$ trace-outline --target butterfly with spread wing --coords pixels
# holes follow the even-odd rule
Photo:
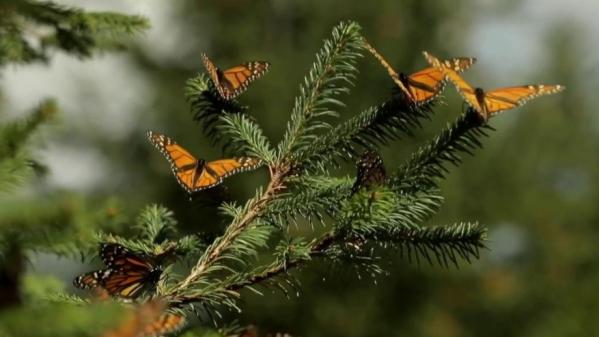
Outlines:
[[[485,91],[481,88],[474,88],[468,83],[458,74],[453,67],[449,66],[435,57],[425,52],[425,57],[431,65],[445,72],[450,80],[455,86],[468,105],[478,112],[485,120],[503,111],[515,108],[524,105],[527,101],[540,96],[554,94],[564,90],[566,86],[560,85],[525,85],[501,88],[488,91]]]
[[[264,75],[269,69],[270,63],[265,61],[253,61],[242,64],[223,71],[216,67],[214,63],[208,58],[206,54],[202,54],[202,59],[205,67],[211,79],[220,95],[226,100],[230,100],[236,97],[245,91],[250,83]]]
[[[160,265],[166,256],[171,255],[173,251],[168,251],[156,256],[149,256],[145,254],[131,251],[122,245],[114,243],[103,243],[100,247],[100,256],[107,268],[82,274],[74,279],[73,284],[77,287],[83,289],[92,289],[101,288],[107,292],[112,296],[127,299],[133,299],[138,297],[146,290],[155,286],[158,281],[163,270]]]
[[[382,159],[379,154],[373,151],[365,151],[360,157],[357,163],[357,176],[351,191],[351,196],[363,188],[367,189],[377,185],[382,185],[386,181],[387,177],[385,168]]]
[[[402,91],[410,102],[418,106],[429,102],[436,98],[443,90],[446,80],[446,74],[441,70],[436,67],[430,67],[419,71],[409,75],[402,73],[397,73],[375,48],[371,46],[368,42],[364,41],[365,46],[387,71],[393,80]],[[466,70],[476,62],[476,58],[468,57],[459,57],[443,61],[443,63],[449,66],[457,72],[462,72]]]
[[[255,169],[264,164],[259,159],[248,157],[240,157],[210,161],[209,162],[201,159],[197,159],[186,150],[170,138],[162,134],[148,131],[147,135],[148,139],[167,159],[170,162],[172,171],[180,185],[190,194],[213,187],[223,182],[225,178],[237,173]]]

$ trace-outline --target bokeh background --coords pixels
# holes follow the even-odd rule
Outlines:
[[[240,97],[274,143],[281,137],[300,82],[311,66],[315,53],[338,20],[353,19],[362,24],[364,34],[400,71],[411,72],[426,66],[420,52],[425,49],[441,57],[468,55],[478,57],[478,62],[465,76],[473,83],[487,88],[524,83],[559,83],[568,86],[566,91],[553,97],[543,98],[493,119],[490,124],[497,129],[484,143],[484,149],[452,171],[443,186],[446,203],[430,224],[445,224],[474,219],[490,228],[488,247],[479,260],[456,269],[412,265],[391,254],[383,264],[390,273],[373,279],[341,267],[310,266],[297,273],[303,285],[299,296],[287,298],[277,292],[259,296],[244,292],[240,324],[256,324],[264,331],[283,331],[302,336],[433,336],[437,337],[478,336],[591,336],[599,334],[599,206],[599,115],[597,111],[599,83],[599,2],[592,0],[487,0],[269,1],[232,0],[167,2],[129,0],[59,1],[93,10],[110,10],[147,16],[153,27],[126,52],[101,56],[82,61],[57,53],[48,64],[6,68],[0,78],[0,121],[20,117],[45,97],[56,97],[62,111],[58,120],[47,130],[36,155],[49,169],[46,175],[18,193],[20,197],[34,201],[67,198],[111,199],[121,213],[133,215],[146,203],[159,202],[172,209],[188,231],[217,231],[222,224],[215,215],[215,199],[243,200],[266,175],[264,171],[233,177],[221,188],[191,202],[172,177],[166,162],[145,140],[146,129],[164,132],[205,158],[217,158],[221,153],[193,122],[183,91],[185,80],[203,70],[199,54],[204,51],[223,67],[252,59],[266,59],[272,63],[271,71]],[[461,100],[451,87],[435,116],[414,138],[396,142],[381,150],[388,169],[397,166],[419,145],[423,144],[463,110]],[[384,70],[370,57],[360,63],[361,75],[343,113],[346,118],[388,97],[392,84]],[[74,274],[89,269],[77,261],[43,254],[31,257],[30,272],[54,276],[69,285]],[[354,174],[348,167],[338,174]]]

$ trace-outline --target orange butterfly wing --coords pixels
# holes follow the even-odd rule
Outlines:
[[[143,281],[145,274],[137,272],[133,273],[121,273],[110,275],[104,282],[104,287],[110,294],[124,298],[135,298],[140,293],[144,286]]]
[[[148,131],[147,136],[149,140],[167,159],[171,163],[171,168],[178,182],[188,193],[192,193],[193,186],[196,179],[198,160],[186,150],[175,142],[174,140],[164,135],[150,131]]]
[[[378,60],[381,65],[385,68],[392,79],[396,84],[404,93],[407,97],[412,98],[411,93],[401,80],[400,81],[399,75],[380,53],[371,45],[363,38],[363,43],[365,48]]]
[[[476,58],[466,57],[455,58],[443,61],[437,60],[439,66],[435,66],[421,70],[408,76],[402,82],[403,75],[399,75],[379,53],[369,43],[364,40],[364,44],[367,50],[369,50],[373,56],[378,59],[381,64],[386,69],[393,80],[413,103],[420,105],[428,102],[437,97],[442,90],[445,84],[446,74],[444,70],[441,66],[446,66],[454,70],[458,73],[467,69],[476,62]],[[429,55],[425,51],[425,56]]]
[[[248,157],[239,157],[237,158],[225,159],[208,162],[205,164],[201,175],[194,185],[194,189],[198,190],[205,189],[218,184],[222,182],[225,178],[237,173],[257,168],[263,163],[260,160]]]
[[[178,330],[185,324],[185,317],[181,315],[168,312],[164,313],[166,304],[160,300],[153,300],[140,304],[133,310],[129,310],[127,317],[117,328],[108,331],[101,336],[106,337],[156,337],[168,334]]]
[[[150,269],[154,266],[150,259],[143,254],[138,252],[134,253],[127,248],[117,243],[111,242],[106,242],[101,244],[99,254],[104,264],[111,269],[134,269],[139,268],[146,269]]]
[[[516,86],[497,89],[487,92],[484,99],[487,113],[490,116],[498,113],[502,111],[514,108],[523,105],[529,100],[540,96],[558,93],[564,89],[564,86],[560,85],[524,85],[522,86]]]
[[[458,73],[467,68],[477,60],[474,58],[458,58],[442,61],[424,50],[423,54],[427,61],[435,68],[443,72],[448,79],[452,82],[466,102],[479,112],[483,110],[476,97],[475,91]]]
[[[445,74],[440,70],[433,68],[428,68],[413,74],[408,77],[408,89],[413,100],[417,103],[424,103],[429,101],[436,97],[442,90],[444,85]]]
[[[261,61],[256,61],[248,62],[238,66],[223,71],[219,70],[209,58],[204,54],[202,54],[203,63],[218,91],[221,96],[228,100],[233,99],[246,90],[249,84],[263,75],[268,71],[270,64],[269,62]]]
[[[102,287],[112,295],[123,298],[130,299],[138,297],[146,287],[154,285],[162,270],[110,270],[110,274],[106,275],[101,281]]]
[[[179,183],[188,193],[194,193],[217,185],[223,182],[224,178],[239,172],[257,168],[263,163],[260,160],[248,157],[241,157],[228,159],[224,159],[210,162],[199,161],[188,152],[167,136],[149,131],[147,136],[151,143],[155,145],[171,163],[171,168]]]
[[[447,61],[442,61],[425,51],[423,54],[427,61],[435,68],[443,72],[454,85],[459,93],[469,105],[483,115],[483,106],[480,105],[476,95],[475,89],[472,87],[459,75],[458,70],[462,68],[465,64],[461,64],[465,58],[454,59],[454,63]],[[475,59],[471,57],[472,63],[474,63]]]
[[[83,289],[96,289],[107,292],[109,295],[125,298],[135,298],[139,296],[146,286],[150,286],[154,281],[160,271],[126,270],[121,270],[107,269],[88,273],[78,276],[73,282],[76,287]]]
[[[214,64],[207,56],[206,54],[202,54],[202,60],[205,67],[210,77],[217,89],[220,87],[220,79],[219,72],[218,68]]]
[[[86,273],[76,277],[73,281],[74,286],[81,289],[94,289],[100,286],[100,281],[105,274],[109,272],[108,270],[97,270],[99,271],[94,271]]]
[[[219,179],[219,177],[209,174],[205,169],[201,174],[199,178],[195,182],[193,186],[194,190],[200,191],[201,190],[210,188],[219,184],[222,183],[223,179]]]
[[[447,70],[446,72],[450,81],[454,84],[458,92],[471,107],[483,115],[485,107],[481,106],[477,98],[475,90],[472,86],[468,83],[458,74],[452,70]]]
[[[443,89],[445,84],[446,74],[444,70],[437,67],[430,67],[413,74],[408,77],[409,88],[411,95],[415,102],[420,104],[425,103],[435,98]],[[441,64],[457,73],[460,73],[466,70],[476,62],[476,59],[471,57],[460,57],[448,60],[438,61]]]
[[[180,329],[185,323],[185,317],[183,316],[171,313],[165,313],[152,322],[143,327],[142,331],[141,336],[146,337],[154,337],[169,334]]]
[[[449,79],[456,87],[458,91],[469,105],[480,113],[483,117],[487,118],[502,111],[511,109],[522,105],[531,99],[539,96],[553,94],[562,91],[565,87],[561,85],[526,85],[502,88],[493,90],[485,93],[482,89],[473,89],[459,74],[460,69],[469,62],[466,58],[454,59],[453,62],[441,61],[427,52],[423,52],[425,57],[429,63],[439,70],[443,70]]]
[[[134,253],[127,248],[117,243],[104,243],[100,245],[100,256],[107,268],[77,276],[72,283],[77,287],[83,289],[97,289],[110,295],[125,298],[137,298],[145,288],[152,286],[159,280],[162,270],[156,263],[157,256],[149,256],[143,253],[138,252]]]

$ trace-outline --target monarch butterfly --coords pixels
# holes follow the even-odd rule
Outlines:
[[[157,256],[151,257],[141,253],[134,253],[119,244],[113,243],[105,243],[100,246],[100,257],[108,268],[90,272],[80,275],[74,279],[73,284],[77,287],[83,289],[90,289],[101,288],[113,296],[128,299],[137,298],[145,290],[154,286],[158,281],[162,272],[162,268],[158,265],[169,252]]]
[[[368,151],[363,153],[357,163],[357,176],[351,191],[351,195],[355,194],[361,189],[383,184],[387,178],[386,172],[381,157],[376,152]]]
[[[109,273],[109,269],[100,270],[89,272],[76,277],[73,282],[76,287],[82,289],[95,289],[101,286],[101,281],[103,277]]]
[[[144,337],[155,337],[160,336],[171,333],[180,329],[185,323],[185,318],[184,316],[172,313],[163,314],[155,320],[143,327],[140,335]]]
[[[456,87],[458,91],[468,104],[475,110],[486,120],[502,111],[512,109],[521,106],[530,100],[536,97],[557,93],[566,88],[562,85],[526,85],[500,88],[485,92],[482,88],[474,88],[469,84],[456,72],[454,68],[448,66],[430,54],[425,53],[425,56],[431,65],[444,71],[452,82]]]
[[[430,67],[409,75],[402,73],[397,73],[381,55],[369,43],[365,41],[365,46],[379,61],[386,69],[393,80],[413,104],[420,105],[430,102],[440,94],[445,84],[446,76],[444,72],[436,67]],[[476,62],[476,58],[468,57],[461,57],[443,61],[443,63],[449,65],[458,72],[466,70]]]
[[[155,337],[170,333],[180,329],[185,324],[185,317],[181,315],[172,313],[164,313],[165,304],[157,299],[144,303],[136,307],[131,316],[123,321],[116,329],[106,332],[102,337]]]
[[[212,161],[208,162],[204,160],[195,158],[186,150],[170,138],[164,135],[148,131],[147,136],[149,140],[168,160],[171,164],[171,168],[179,184],[190,194],[199,191],[213,187],[223,182],[224,178],[228,177],[236,173],[254,169],[262,165],[261,161],[257,159],[249,157],[241,157]]]
[[[246,90],[249,84],[260,77],[268,71],[270,63],[265,61],[253,61],[245,63],[223,71],[217,68],[212,61],[208,58],[206,54],[202,54],[202,59],[205,67],[217,90],[222,97],[227,100],[231,100]]]

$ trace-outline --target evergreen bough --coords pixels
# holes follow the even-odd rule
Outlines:
[[[194,118],[212,138],[236,154],[257,157],[268,165],[270,179],[268,185],[258,188],[254,196],[243,205],[223,204],[220,208],[223,214],[231,219],[223,234],[210,243],[197,258],[189,257],[195,263],[187,275],[165,279],[161,293],[175,308],[202,308],[203,313],[220,316],[220,310],[228,307],[238,309],[237,302],[243,288],[261,293],[260,287],[274,287],[286,293],[298,286],[290,270],[318,259],[330,263],[341,262],[358,265],[374,273],[382,271],[378,263],[384,251],[395,247],[406,259],[448,266],[478,258],[480,249],[484,247],[486,229],[475,223],[463,223],[434,227],[423,225],[437,210],[442,202],[438,182],[443,179],[449,164],[458,165],[462,154],[470,154],[480,146],[480,139],[488,128],[473,111],[468,111],[428,144],[419,150],[404,164],[392,171],[386,184],[351,195],[354,178],[337,176],[333,175],[341,162],[352,161],[362,150],[378,148],[392,140],[410,136],[433,112],[431,104],[419,107],[409,104],[402,95],[392,95],[388,101],[367,109],[342,123],[334,123],[344,105],[341,100],[343,94],[348,94],[358,74],[356,63],[363,56],[364,46],[359,25],[354,22],[342,22],[333,29],[332,35],[317,54],[315,63],[302,84],[281,143],[273,145],[245,108],[236,101],[221,100],[207,76],[203,73],[188,81],[186,91]],[[292,228],[310,225],[314,230],[314,237],[294,236]]]
[[[314,260],[355,265],[373,274],[381,272],[380,256],[394,247],[407,260],[447,266],[478,258],[487,230],[475,223],[460,223],[434,227],[425,225],[443,202],[439,185],[450,165],[458,165],[462,156],[478,149],[489,127],[470,109],[399,167],[392,169],[385,184],[351,194],[354,178],[334,176],[339,163],[353,160],[361,151],[387,145],[389,141],[412,135],[433,112],[433,105],[417,107],[407,103],[403,96],[395,94],[387,101],[369,108],[342,123],[335,123],[343,106],[342,97],[349,92],[358,74],[356,64],[364,52],[364,39],[356,22],[342,22],[333,29],[332,35],[317,54],[315,62],[301,86],[282,140],[278,145],[272,144],[244,106],[235,101],[222,100],[207,76],[203,73],[187,82],[186,92],[194,118],[212,139],[237,155],[247,155],[261,159],[268,167],[270,178],[266,186],[258,187],[253,197],[243,204],[224,203],[219,207],[221,214],[230,220],[221,235],[209,241],[199,235],[179,235],[172,212],[157,204],[142,209],[135,226],[138,236],[127,238],[101,231],[92,236],[89,232],[111,227],[109,219],[93,217],[80,221],[70,211],[47,207],[47,222],[32,224],[17,214],[5,213],[0,220],[1,276],[4,286],[13,286],[15,293],[20,295],[25,252],[40,251],[91,256],[99,242],[115,242],[148,254],[159,254],[174,246],[179,260],[167,268],[152,295],[164,298],[172,310],[184,314],[195,312],[201,319],[220,317],[222,309],[236,309],[243,288],[259,293],[263,287],[274,287],[286,293],[299,287],[291,271],[296,267],[310,264]],[[119,46],[117,35],[135,33],[147,27],[146,19],[110,13],[90,13],[49,3],[27,2],[0,2],[3,14],[0,25],[0,64],[46,60],[48,48],[56,48],[79,57],[89,57],[94,51]],[[122,309],[113,305],[91,305],[89,300],[53,289],[42,296],[16,297],[0,303],[3,307],[21,305],[0,318],[0,334],[43,335],[38,327],[23,327],[15,317],[34,314],[63,335],[85,335],[92,331],[103,331]],[[0,127],[0,189],[4,193],[25,182],[38,165],[27,154],[26,147],[28,136],[57,110],[53,102],[45,102],[27,120]],[[27,25],[40,25],[52,28],[33,47],[24,36]],[[54,229],[71,232],[66,238],[81,237],[77,241],[57,242],[54,235],[46,235],[54,224],[62,224]],[[315,234],[307,237],[294,234],[293,227],[310,226]],[[187,336],[203,335],[202,330],[192,330]],[[45,307],[31,306],[43,302]]]

